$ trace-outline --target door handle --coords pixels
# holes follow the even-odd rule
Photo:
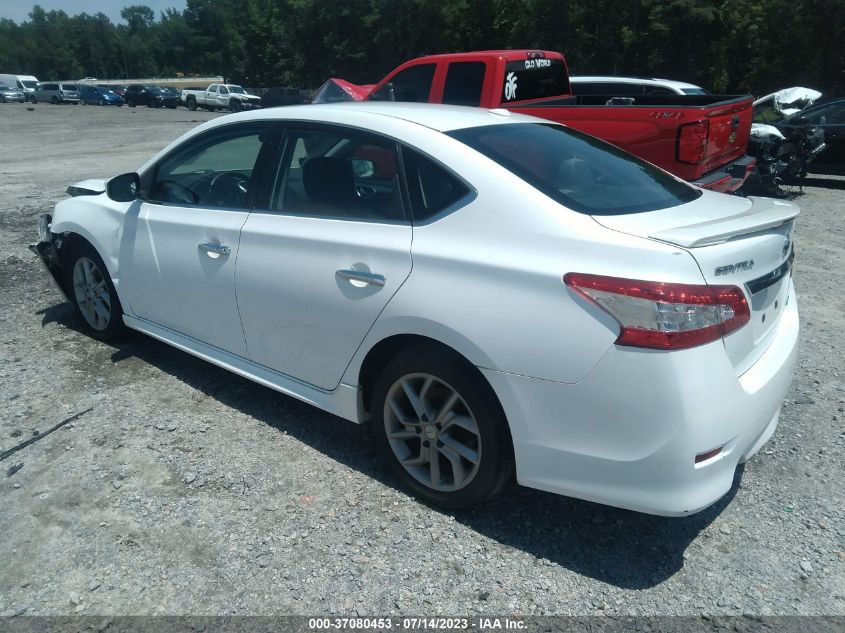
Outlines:
[[[228,256],[231,252],[231,248],[218,242],[205,242],[199,244],[198,248],[211,256],[215,255],[222,256]]]
[[[385,276],[379,274],[368,272],[349,269],[336,270],[336,275],[341,278],[350,281],[354,281],[361,282],[368,285],[379,286],[384,286],[386,281]]]

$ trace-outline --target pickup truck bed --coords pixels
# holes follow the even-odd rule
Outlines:
[[[505,109],[558,122],[610,142],[694,184],[717,191],[736,191],[754,168],[755,160],[745,155],[752,119],[752,97],[728,95],[644,95],[635,97],[614,95],[571,95],[565,59],[561,54],[552,51],[501,50],[426,56],[409,61],[395,69],[366,94],[369,100],[421,101]]]
[[[621,98],[611,95],[581,95],[508,106],[509,110],[555,121],[608,141],[695,184],[719,191],[732,191],[740,187],[753,167],[755,161],[745,153],[750,133],[752,112],[750,96],[722,95],[645,95]],[[707,127],[707,142],[702,151],[686,157],[681,154],[680,144],[686,131],[685,124],[694,127],[688,134],[699,133],[701,127]],[[606,105],[616,102],[621,105]]]

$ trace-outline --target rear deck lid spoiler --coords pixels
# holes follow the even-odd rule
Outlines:
[[[762,231],[779,226],[794,219],[800,212],[799,207],[791,202],[758,197],[748,197],[751,204],[743,211],[727,216],[661,230],[649,233],[649,238],[687,248],[695,248],[720,244],[738,236]]]

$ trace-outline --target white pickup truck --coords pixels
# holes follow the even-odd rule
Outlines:
[[[205,90],[183,90],[181,94],[181,100],[189,110],[195,110],[199,107],[203,107],[211,111],[218,109],[227,109],[233,112],[250,109],[258,109],[261,104],[261,97],[254,95],[249,95],[242,86],[231,84],[212,84]]]

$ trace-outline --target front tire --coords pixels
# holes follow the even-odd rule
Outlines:
[[[430,504],[449,510],[464,509],[482,502],[500,492],[511,480],[513,473],[513,453],[506,419],[494,391],[473,366],[455,353],[438,347],[421,346],[402,353],[386,366],[376,381],[371,405],[373,433],[380,450],[392,470],[413,494]]]
[[[241,112],[243,108],[241,103],[240,100],[236,99],[232,99],[230,102],[230,111],[234,113],[239,112]]]
[[[67,294],[86,333],[96,339],[105,341],[115,339],[123,330],[122,307],[105,265],[96,250],[86,242],[78,242],[72,244],[69,254],[65,261],[65,286]]]

